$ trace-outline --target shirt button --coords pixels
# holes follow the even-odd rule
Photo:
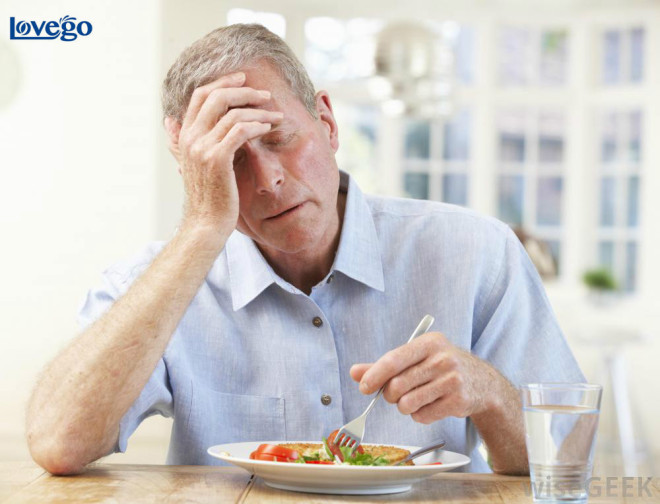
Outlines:
[[[323,394],[321,397],[321,403],[326,406],[330,404],[332,400],[331,396],[327,394]]]
[[[322,326],[323,324],[323,322],[321,318],[317,316],[313,318],[313,325],[318,328]]]
[[[328,284],[332,282],[334,278],[334,274],[332,274],[328,277],[327,282]]]

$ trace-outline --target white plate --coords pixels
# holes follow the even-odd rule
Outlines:
[[[225,444],[210,447],[207,451],[212,456],[243,468],[249,472],[264,479],[267,485],[281,489],[305,492],[336,494],[383,494],[403,492],[409,490],[413,483],[437,473],[451,470],[469,463],[470,458],[462,454],[441,450],[416,458],[414,466],[396,466],[398,467],[301,464],[250,460],[248,455],[263,443],[273,444],[297,442],[295,441],[261,441]],[[413,446],[397,446],[412,451],[419,449]],[[318,443],[318,441],[299,441],[299,443]],[[442,465],[423,465],[441,461]]]

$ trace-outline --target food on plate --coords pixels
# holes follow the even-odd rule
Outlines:
[[[338,431],[334,431],[327,439],[323,438],[323,443],[282,443],[277,445],[269,444],[262,444],[250,454],[250,459],[268,461],[313,464],[327,464],[332,465],[336,464],[382,466],[393,464],[403,459],[410,454],[408,450],[391,446],[377,445],[359,445],[352,454],[350,447],[342,447],[335,445],[334,440]],[[414,465],[412,461],[408,461],[403,465]]]
[[[383,466],[398,462],[410,454],[408,450],[391,446],[379,445],[361,445],[362,451],[356,450],[353,456],[349,456],[350,452],[350,448],[342,447],[340,449],[342,453],[342,460],[344,464],[353,465],[368,465]],[[302,458],[307,463],[311,462],[333,464],[334,454],[331,458],[325,447],[328,443],[322,443],[284,443],[277,446],[290,449],[298,453],[298,458]],[[403,465],[414,465],[413,461],[408,461]]]
[[[295,450],[284,446],[269,444],[261,444],[257,449],[250,454],[249,458],[255,460],[260,460],[282,462],[296,462],[299,458],[299,453]]]

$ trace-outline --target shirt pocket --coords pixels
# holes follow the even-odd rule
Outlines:
[[[272,440],[286,440],[285,407],[284,398],[226,393],[195,384],[193,388],[189,414],[186,422],[185,435],[191,443],[204,450],[213,445],[236,442]]]

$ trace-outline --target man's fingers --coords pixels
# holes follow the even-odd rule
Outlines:
[[[375,363],[363,376],[360,383],[360,391],[365,394],[373,393],[388,381],[410,367],[422,361],[435,352],[439,351],[445,340],[444,336],[437,332],[435,333],[427,333],[418,337],[413,341],[388,352]]]
[[[452,401],[448,396],[444,396],[431,403],[427,404],[409,415],[416,422],[424,424],[429,424],[450,416],[455,416],[451,414],[452,406]]]
[[[220,151],[225,155],[234,154],[242,144],[250,140],[266,133],[271,129],[271,123],[264,123],[253,121],[255,122],[243,122],[233,125],[221,143],[216,144],[216,147],[210,150]]]
[[[460,379],[457,372],[449,372],[451,373],[441,375],[421,385],[409,390],[401,397],[397,400],[397,407],[402,414],[408,415],[416,412],[424,407],[437,401],[443,398],[452,397],[457,387],[457,383]],[[456,411],[452,411],[448,412],[455,416]]]
[[[270,100],[270,92],[246,87],[238,88],[218,88],[211,91],[199,111],[191,126],[199,135],[204,134],[211,130],[215,125],[231,108],[263,105]]]
[[[384,398],[391,403],[397,403],[403,396],[416,389],[442,376],[452,369],[449,362],[449,357],[443,351],[429,356],[417,364],[409,367],[396,376],[389,380],[384,391]]]
[[[364,374],[373,364],[371,363],[359,363],[353,365],[350,369],[350,376],[354,381],[359,382]]]
[[[283,116],[283,112],[275,112],[262,109],[246,108],[237,108],[229,111],[213,128],[208,135],[210,141],[214,143],[220,141],[224,138],[234,125],[240,122],[251,122],[270,123],[274,125],[281,123]]]
[[[197,116],[200,109],[209,95],[211,91],[221,88],[236,87],[242,86],[245,81],[246,77],[245,73],[241,72],[237,72],[223,76],[216,80],[203,86],[196,88],[193,92],[187,109],[182,122],[182,126],[186,127],[192,123]]]

